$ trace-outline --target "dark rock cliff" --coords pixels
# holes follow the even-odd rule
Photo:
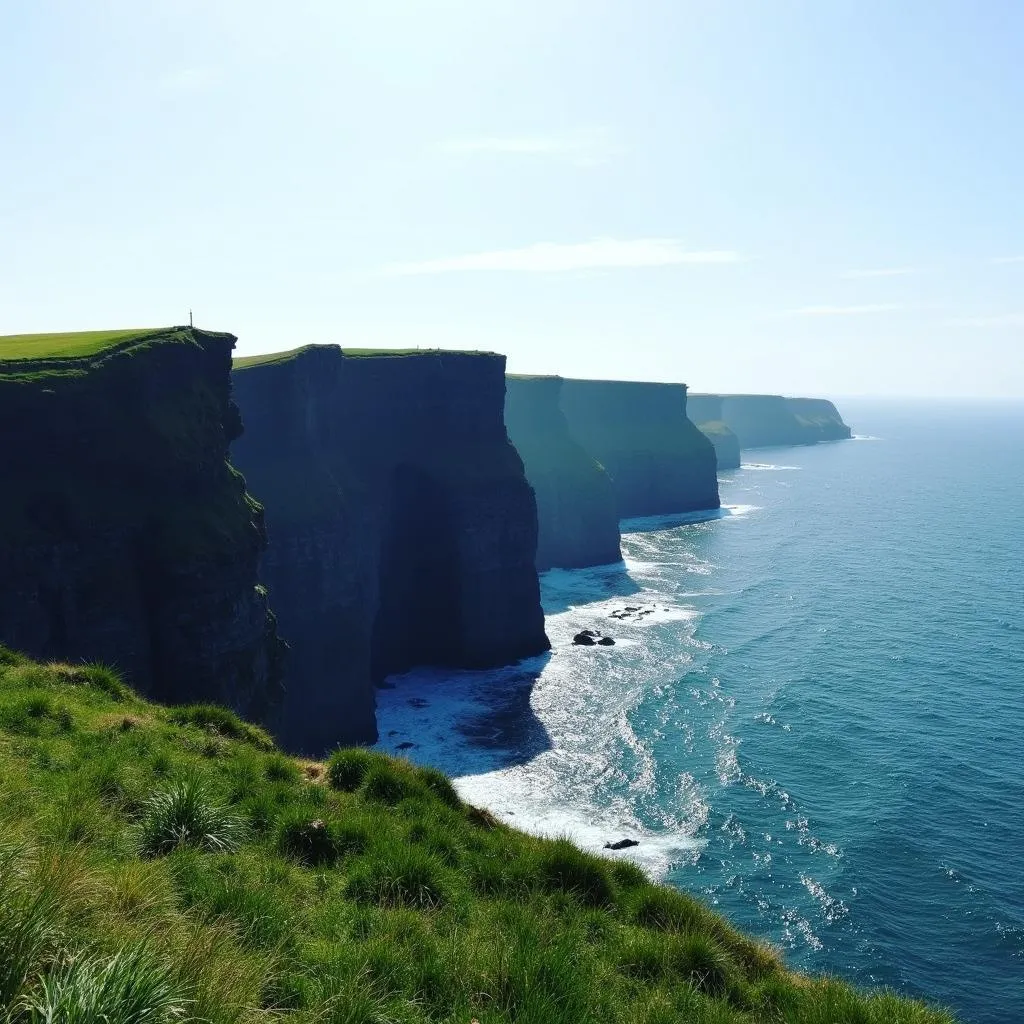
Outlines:
[[[848,439],[853,435],[851,429],[843,420],[836,406],[830,400],[809,398],[786,398],[786,404],[802,427],[805,435],[813,435],[816,441],[828,441]]]
[[[607,473],[570,434],[567,422],[560,406],[561,377],[506,377],[505,421],[509,436],[523,461],[527,478],[536,495],[539,529],[536,563],[540,571],[553,567],[574,568],[617,562],[621,559],[619,524],[614,487]]]
[[[235,391],[247,428],[233,455],[266,506],[270,544],[264,568],[290,654],[279,732],[287,745],[314,753],[339,742],[373,742],[373,682],[421,663],[475,668],[505,664],[548,649],[534,561],[537,539],[536,501],[503,425],[504,356],[448,352],[347,355],[335,347],[316,347],[235,369]]]
[[[791,398],[769,395],[691,395],[691,412],[695,422],[703,426],[708,420],[723,423],[738,437],[741,449],[783,445],[803,445],[848,438],[852,435],[833,403],[823,399]]]
[[[89,357],[0,363],[0,643],[44,659],[100,660],[119,668],[136,687],[164,702],[215,700],[251,718],[265,720],[279,699],[281,645],[256,571],[265,540],[261,508],[246,494],[244,480],[227,462],[228,443],[242,429],[237,409],[230,401],[231,336],[178,327],[117,345]]]
[[[577,380],[566,379],[562,387],[561,404],[572,435],[607,471],[615,487],[620,516],[640,516],[676,513],[719,507],[715,452],[711,443],[688,418],[686,385],[638,382]]]
[[[738,437],[723,420],[722,397],[717,395],[696,395],[691,393],[688,397],[688,416],[714,445],[719,470],[733,469],[740,467],[740,445]]]

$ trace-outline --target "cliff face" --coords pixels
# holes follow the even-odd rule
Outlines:
[[[822,399],[790,398],[768,395],[693,395],[690,399],[695,421],[703,427],[705,418],[723,423],[738,437],[740,448],[814,444],[822,441],[849,438],[852,434],[832,402]]]
[[[548,648],[534,562],[537,539],[536,501],[503,425],[504,357],[485,354],[439,353],[348,355],[331,347],[305,349],[286,359],[235,369],[236,396],[248,427],[234,456],[266,506],[270,543],[265,572],[291,652],[280,732],[288,746],[314,752],[339,742],[373,742],[373,681],[420,664],[483,667],[505,664]]]
[[[0,523],[0,642],[44,659],[101,660],[119,668],[133,684],[162,701],[216,700],[254,718],[265,719],[279,699],[281,646],[263,588],[257,585],[257,566],[265,541],[261,507],[246,495],[244,480],[227,462],[228,443],[241,429],[237,408],[229,401],[232,336],[178,328],[119,343],[87,357],[0,361]]]
[[[658,515],[719,507],[714,446],[688,418],[686,385],[611,381],[567,380],[563,382],[561,404],[572,435],[606,469],[614,484],[620,516]]]
[[[846,425],[835,405],[830,400],[806,398],[788,398],[785,403],[808,435],[813,433],[816,441],[831,441],[851,438],[852,433],[850,427]]]
[[[373,692],[369,685],[370,653],[366,638],[372,630],[377,598],[377,556],[374,547],[375,526],[370,503],[362,497],[354,470],[347,460],[339,429],[338,409],[341,398],[341,360],[337,348],[308,348],[299,357],[233,373],[235,398],[243,411],[245,432],[233,447],[233,458],[245,474],[247,485],[265,504],[271,528],[262,574],[272,591],[280,632],[289,644],[286,666],[286,696],[273,727],[285,744],[300,750],[304,736],[315,737],[308,749],[336,742],[349,743],[376,738]]]
[[[527,478],[536,495],[539,531],[536,560],[538,571],[554,567],[575,568],[616,562],[621,559],[618,517],[614,487],[607,473],[570,434],[567,422],[560,406],[562,379],[557,377],[510,377],[506,379],[505,421],[510,439],[523,460]]]
[[[722,397],[717,395],[699,395],[689,394],[688,399],[688,416],[714,445],[719,470],[733,469],[740,467],[740,443],[736,435],[723,420]]]

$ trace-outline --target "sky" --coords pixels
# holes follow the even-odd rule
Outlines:
[[[239,355],[318,342],[367,347],[467,348],[506,352],[510,372],[687,382],[696,391],[1024,398],[1024,2],[1012,0],[367,0],[3,0],[0,4],[0,334],[187,323],[237,334]]]

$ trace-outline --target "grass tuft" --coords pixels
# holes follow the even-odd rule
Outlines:
[[[401,764],[391,764],[381,761],[368,769],[359,792],[365,799],[393,806],[410,797],[415,797],[423,794],[423,788],[414,774]]]
[[[184,1016],[188,1000],[175,982],[167,965],[144,945],[125,949],[109,957],[80,955],[43,976],[36,987],[20,1001],[20,1010],[31,1024],[164,1024]]]
[[[608,906],[614,902],[614,893],[607,862],[584,852],[566,839],[560,839],[543,848],[538,858],[539,879],[546,890],[568,893],[588,906]]]
[[[213,852],[230,852],[238,848],[245,835],[245,829],[242,819],[216,802],[207,787],[198,776],[191,775],[155,792],[144,802],[142,819],[137,827],[139,853],[150,857],[164,855],[181,846],[190,846]]]
[[[285,822],[280,827],[278,845],[283,854],[307,866],[318,866],[335,862],[345,852],[346,846],[345,837],[333,822],[296,816]]]
[[[368,751],[357,748],[346,748],[335,751],[328,760],[327,773],[329,783],[335,789],[347,792],[351,792],[359,788],[371,766],[377,763],[379,757]]]
[[[232,711],[218,705],[201,703],[179,707],[172,710],[169,717],[171,722],[181,725],[193,725],[221,737],[243,741],[263,750],[269,751],[274,749],[274,743],[267,733],[262,729],[244,721]]]
[[[380,907],[430,909],[439,908],[446,900],[446,889],[441,866],[433,856],[418,849],[400,847],[369,861],[365,861],[357,865],[350,876],[346,891],[347,896],[359,903],[373,904]]]

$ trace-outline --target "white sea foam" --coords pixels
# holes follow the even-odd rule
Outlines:
[[[789,465],[754,463],[748,463],[744,462],[741,466],[743,470],[776,472],[777,471],[796,471],[802,469],[802,467]]]

